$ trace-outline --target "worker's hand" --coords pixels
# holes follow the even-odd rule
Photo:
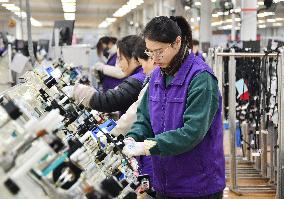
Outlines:
[[[101,62],[97,62],[94,66],[94,70],[101,71],[102,73],[103,69],[103,68],[105,64]]]
[[[123,153],[128,157],[130,158],[134,156],[137,156],[146,155],[145,151],[144,142],[139,142],[131,141],[131,142],[125,145],[123,149]]]
[[[69,85],[71,86],[66,86],[62,88],[62,91],[70,98],[72,98],[74,94],[74,86]]]
[[[74,87],[74,92],[73,97],[74,99],[76,104],[82,104],[86,107],[90,107],[90,101],[92,97],[96,91],[93,87],[84,85],[82,84],[76,84]]]
[[[126,145],[132,142],[136,142],[135,141],[132,137],[128,137],[124,139],[123,142],[125,145]]]

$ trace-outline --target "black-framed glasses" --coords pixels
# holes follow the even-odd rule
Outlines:
[[[153,51],[150,51],[147,49],[143,52],[149,57],[153,59],[154,57],[157,58],[161,58],[162,54],[166,52],[169,47],[170,47],[175,43],[173,43],[169,44],[164,50],[161,49]]]

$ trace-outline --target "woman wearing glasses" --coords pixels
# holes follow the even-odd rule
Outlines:
[[[138,96],[142,88],[143,83],[145,79],[145,74],[143,74],[143,70],[139,62],[135,58],[133,54],[134,48],[138,41],[143,39],[135,35],[131,35],[123,38],[117,42],[118,52],[117,51],[118,59],[118,65],[122,70],[128,77],[120,84],[116,88],[107,90],[106,92],[101,92],[97,91],[92,87],[80,84],[75,86],[73,94],[76,103],[81,103],[85,106],[101,112],[111,112],[118,111],[125,112],[129,107],[133,103],[138,99]]]
[[[153,71],[148,88],[137,111],[137,120],[127,134],[123,151],[128,157],[144,155],[151,155],[153,166],[153,186],[157,193],[157,198],[170,198],[221,199],[225,185],[225,165],[223,149],[223,139],[221,109],[221,97],[218,90],[217,81],[210,67],[202,60],[191,52],[192,42],[192,36],[190,27],[186,20],[182,17],[165,17],[163,16],[152,19],[147,25],[143,33],[145,38],[147,49],[145,53],[152,58],[159,67]]]

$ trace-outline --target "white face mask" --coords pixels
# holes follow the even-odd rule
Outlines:
[[[113,45],[108,51],[110,55],[109,57],[117,52],[117,45]]]

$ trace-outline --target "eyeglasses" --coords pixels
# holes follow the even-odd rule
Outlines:
[[[150,51],[146,49],[144,52],[146,55],[152,59],[155,57],[156,58],[160,58],[162,54],[166,52],[166,50],[174,44],[175,43],[173,43],[169,44],[164,50],[161,49],[153,51]]]

